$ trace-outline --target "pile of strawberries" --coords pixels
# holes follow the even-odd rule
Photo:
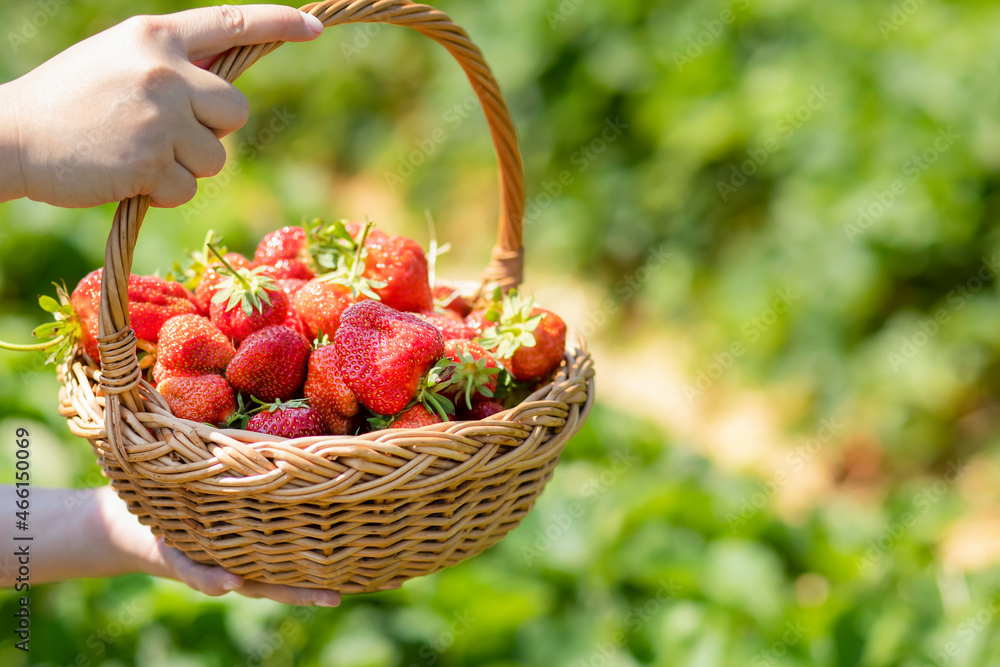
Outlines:
[[[450,287],[432,283],[426,254],[413,239],[388,234],[367,223],[317,221],[304,227],[285,227],[263,237],[252,260],[224,249],[210,233],[203,249],[192,254],[193,262],[174,277],[130,276],[128,290],[130,321],[142,349],[141,366],[178,418],[288,437],[349,434],[385,428],[412,428],[446,421],[485,419],[517,401],[549,378],[563,358],[566,330],[561,318],[514,293],[492,295],[473,305]],[[52,298],[42,306],[56,313],[57,321],[46,333],[78,339],[83,353],[96,362],[101,269],[86,276],[61,307]]]

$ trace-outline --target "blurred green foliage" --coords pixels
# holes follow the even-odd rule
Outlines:
[[[900,666],[1000,664],[1000,579],[994,571],[964,576],[942,567],[937,549],[942,533],[966,508],[940,476],[949,460],[996,459],[1000,353],[995,219],[1000,200],[1000,6],[984,1],[736,0],[728,2],[609,0],[444,1],[439,5],[468,30],[496,71],[519,129],[528,186],[527,236],[529,288],[569,276],[598,304],[611,298],[616,315],[591,336],[599,345],[625,347],[641,333],[671,332],[691,342],[685,368],[693,377],[736,342],[746,349],[725,385],[791,387],[798,397],[803,431],[831,413],[849,415],[850,431],[869,435],[884,453],[889,484],[878,498],[837,497],[794,525],[778,518],[760,481],[720,470],[641,419],[601,404],[569,449],[549,488],[521,527],[488,554],[394,592],[353,598],[336,610],[307,610],[233,597],[210,600],[173,583],[135,575],[107,581],[71,581],[35,588],[32,665],[567,665]],[[470,103],[469,85],[444,50],[403,29],[353,26],[334,29],[316,43],[284,46],[239,81],[254,110],[248,126],[228,140],[231,164],[186,207],[150,213],[136,251],[135,272],[163,272],[211,226],[244,253],[267,231],[306,216],[374,217],[386,227],[426,242],[423,210],[433,211],[440,237],[461,250],[443,258],[442,273],[471,278],[486,260],[496,211],[495,165],[484,120]],[[100,264],[113,207],[66,211],[21,200],[0,206],[0,339],[19,340],[43,317],[33,302],[54,281],[74,282]],[[35,424],[39,483],[81,486],[101,484],[87,444],[73,439],[55,411],[57,383],[36,357],[0,355],[0,449],[11,462],[14,424]],[[17,0],[0,5],[0,81],[16,78],[73,43],[139,12],[158,13],[196,6],[192,2]],[[27,664],[8,633],[0,642],[0,665]],[[656,272],[642,272],[654,247],[668,257]],[[0,618],[10,619],[16,600],[0,593]],[[769,311],[783,293],[786,307]]]

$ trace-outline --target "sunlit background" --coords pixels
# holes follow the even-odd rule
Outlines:
[[[495,69],[520,132],[527,179],[527,288],[586,335],[597,361],[598,404],[535,509],[508,539],[476,559],[391,592],[348,598],[340,609],[302,609],[236,597],[206,598],[176,583],[141,575],[34,587],[31,663],[12,644],[13,593],[0,594],[0,665],[49,665],[429,667],[433,665],[676,666],[960,666],[1000,664],[1000,408],[1000,236],[1000,6],[989,2],[819,0],[639,1],[631,0],[444,0],[438,5],[468,30]],[[228,140],[229,167],[184,208],[150,212],[136,250],[135,272],[163,272],[214,227],[233,249],[249,252],[265,232],[312,217],[372,219],[427,244],[426,209],[454,250],[439,262],[446,277],[475,278],[488,258],[498,208],[494,157],[484,119],[460,70],[443,49],[402,28],[351,26],[332,29],[316,43],[284,46],[239,81],[254,110],[248,126]],[[24,340],[43,317],[35,298],[100,266],[113,208],[63,210],[21,201],[0,205],[0,339]],[[79,488],[103,483],[88,444],[73,438],[56,411],[58,384],[39,356],[3,354],[0,364],[0,481],[13,481],[14,428],[32,426],[36,483]],[[0,81],[16,78],[76,41],[140,12],[159,13],[196,5],[188,2],[104,0],[16,0],[0,5]]]

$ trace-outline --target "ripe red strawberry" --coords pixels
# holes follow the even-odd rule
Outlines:
[[[363,276],[384,282],[386,286],[375,289],[382,302],[396,310],[415,312],[433,310],[433,297],[429,283],[427,259],[420,245],[411,239],[400,236],[387,236],[370,236],[366,242],[367,254]]]
[[[440,332],[431,325],[410,314],[397,311],[381,302],[368,300],[353,305],[344,311],[334,339],[341,374],[346,384],[366,407],[379,414],[394,414],[403,410],[419,390],[422,378],[444,354],[444,342]]]
[[[403,429],[418,428],[443,422],[441,417],[427,410],[425,406],[418,404],[406,410],[400,414],[393,420],[388,428],[393,429]]]
[[[288,226],[269,233],[263,237],[256,249],[253,261],[257,264],[268,264],[272,265],[277,261],[281,260],[304,259],[306,244],[306,236],[305,229],[301,227]]]
[[[308,283],[308,279],[284,278],[279,278],[276,282],[290,299],[298,291]]]
[[[169,281],[156,277],[131,275],[128,282],[128,292],[130,323],[138,339],[154,343],[158,341],[159,332],[165,322],[176,315],[197,313],[197,309],[191,301],[190,294],[180,283]]]
[[[535,346],[520,346],[509,360],[504,360],[504,364],[515,378],[520,381],[534,381],[546,377],[559,365],[563,358],[566,341],[566,325],[558,315],[540,308],[534,308],[531,312],[533,316],[542,315],[542,320],[533,331]]]
[[[351,277],[345,284],[353,283],[357,279],[365,279],[371,284],[372,298],[377,298],[395,309],[415,312],[433,309],[433,297],[430,289],[427,259],[418,243],[404,237],[391,236],[372,226],[371,220],[361,224],[340,221],[327,226],[321,226],[315,230],[310,250],[318,265],[341,274],[351,273]],[[361,271],[353,267],[361,260]]]
[[[301,280],[310,280],[316,276],[304,260],[283,260],[276,260],[274,264],[255,264],[255,268],[261,268],[261,274],[266,276],[275,280],[284,280],[288,279]]]
[[[260,275],[260,269],[247,270],[233,268],[219,255],[213,246],[208,247],[224,265],[227,275],[219,285],[210,309],[212,322],[223,332],[238,344],[255,331],[274,325],[281,325],[286,321],[288,310],[290,306],[288,298],[278,284],[272,280]]]
[[[345,383],[339,371],[335,346],[327,345],[313,350],[309,358],[304,393],[313,408],[323,416],[330,434],[346,434],[352,417],[357,414],[359,407],[358,400]]]
[[[98,332],[98,313],[100,302],[101,278],[102,270],[98,269],[85,276],[73,291],[71,295],[71,303],[79,318],[81,326],[80,337],[80,343],[85,353],[95,361],[99,361],[99,353],[97,340]]]
[[[156,386],[161,383],[170,378],[193,377],[209,374],[211,373],[200,373],[195,371],[179,370],[175,370],[164,367],[158,360],[152,368],[153,385]]]
[[[466,326],[476,332],[477,336],[482,336],[494,323],[486,319],[487,310],[483,309],[472,310],[464,319]]]
[[[343,311],[357,301],[349,288],[343,285],[314,278],[297,291],[292,298],[292,308],[299,317],[306,337],[312,341],[322,333],[333,335],[339,327]],[[358,299],[366,299],[365,295],[359,295]]]
[[[189,377],[171,377],[160,382],[157,389],[167,402],[174,415],[182,419],[219,425],[224,423],[236,410],[236,402],[233,390],[223,377],[212,374]]]
[[[462,318],[467,317],[473,309],[468,302],[455,288],[445,285],[435,285],[432,290],[435,306],[443,308],[452,312]]]
[[[254,267],[267,266],[271,269],[264,274],[275,279],[299,279],[308,280],[313,278],[314,274],[308,263],[306,236],[305,229],[301,227],[285,227],[268,234],[263,238],[256,250],[254,260]]]
[[[456,339],[473,339],[477,337],[477,332],[468,327],[463,320],[450,311],[447,315],[433,311],[424,311],[416,314],[417,316],[433,325],[440,330],[445,341]]]
[[[496,323],[484,332],[480,342],[483,347],[491,351],[500,359],[516,380],[528,382],[541,379],[553,371],[562,360],[565,347],[566,327],[562,319],[549,311],[533,306],[533,299],[522,300],[515,290],[503,298],[502,312],[492,310],[483,315],[484,320]],[[467,321],[476,315],[475,311]]]
[[[242,343],[226,371],[226,378],[235,389],[263,401],[288,400],[296,396],[303,383],[310,346],[309,342],[299,333],[283,326],[270,326],[250,334]]]
[[[209,267],[202,274],[194,292],[194,302],[198,308],[199,314],[209,318],[212,301],[224,276],[211,268],[222,264],[209,253]],[[245,269],[249,270],[253,268],[251,262],[241,254],[234,252],[229,252],[224,255],[225,260],[235,269]]]
[[[473,403],[471,410],[463,410],[461,414],[462,420],[477,421],[491,418],[496,414],[505,410],[505,407],[499,402],[492,400],[486,400]]]
[[[160,337],[157,349],[157,365],[164,371],[182,371],[201,374],[212,373],[222,374],[237,352],[229,340],[209,319],[201,316],[188,314],[174,317],[166,322],[160,332]],[[157,381],[163,381],[158,376]]]
[[[445,342],[445,356],[452,360],[444,375],[444,379],[452,382],[440,392],[456,404],[471,409],[474,398],[492,398],[496,392],[498,374],[500,369],[495,359],[482,347],[473,341],[458,339]]]
[[[320,414],[314,409],[302,401],[293,401],[289,403],[278,402],[268,406],[267,410],[259,412],[250,419],[245,430],[253,431],[286,438],[294,438],[324,435],[326,431],[326,426]]]
[[[153,343],[157,342],[160,330],[165,322],[176,315],[197,313],[190,294],[181,284],[150,276],[130,275],[127,288],[130,324],[139,340]],[[81,320],[81,343],[86,353],[94,360],[98,360],[97,338],[99,330],[100,284],[103,269],[98,269],[85,277],[78,285],[71,297],[72,303]]]

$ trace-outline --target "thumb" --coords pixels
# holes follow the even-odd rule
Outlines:
[[[180,38],[190,60],[195,61],[209,57],[236,46],[282,41],[302,42],[314,39],[324,30],[320,19],[291,7],[279,5],[244,5],[238,6],[224,5],[196,9],[167,15],[160,17],[165,28]]]

